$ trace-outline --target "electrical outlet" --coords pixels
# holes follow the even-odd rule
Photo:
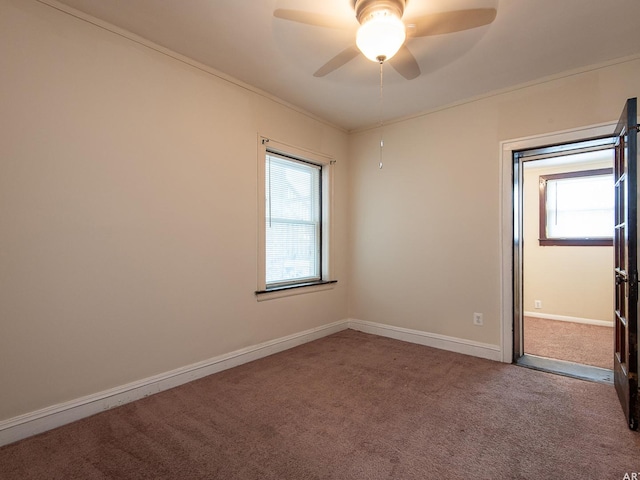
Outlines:
[[[534,300],[534,308],[537,309],[542,309],[542,301],[540,300]]]
[[[478,326],[482,326],[483,324],[483,314],[481,313],[474,313],[473,316],[473,324]]]

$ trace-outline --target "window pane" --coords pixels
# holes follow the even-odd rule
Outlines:
[[[270,227],[267,223],[266,236],[267,249],[266,254],[267,263],[266,268],[267,275],[266,284],[283,282],[298,279],[317,278],[319,272],[317,258],[318,233],[315,224],[304,224],[282,223],[273,221]]]
[[[271,284],[320,279],[320,229],[321,221],[320,198],[320,166],[313,165],[268,154],[266,160],[266,219],[266,283]]]
[[[611,238],[613,234],[614,220],[614,188],[612,175],[604,176],[590,176],[551,180],[547,181],[546,215],[547,219],[547,238]]]

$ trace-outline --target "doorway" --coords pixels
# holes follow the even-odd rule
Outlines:
[[[640,393],[638,385],[638,305],[640,277],[638,266],[638,134],[640,130],[638,119],[637,98],[629,98],[625,103],[618,122],[527,138],[502,142],[501,189],[501,244],[502,328],[501,333],[502,361],[592,380],[611,382],[608,378],[595,378],[588,372],[565,370],[554,365],[534,364],[538,360],[564,363],[568,362],[527,355],[524,350],[524,296],[523,257],[524,252],[523,211],[523,159],[520,153],[527,152],[533,160],[534,150],[555,149],[558,153],[564,148],[572,149],[576,142],[587,148],[591,145],[585,139],[611,145],[615,152],[614,171],[614,230],[613,234],[614,268],[610,279],[614,285],[613,378],[615,389],[630,429],[636,430],[640,424]],[[533,358],[534,363],[527,365],[527,357]],[[570,364],[589,369],[595,368],[572,363]]]
[[[519,349],[516,362],[525,366],[607,383],[612,383],[613,354],[613,285],[610,278],[613,267],[613,214],[614,200],[613,167],[615,153],[610,137],[516,151],[513,156],[520,173],[517,195],[521,204],[519,224],[521,228],[520,263],[516,269],[521,276],[522,292],[520,299]]]
[[[541,356],[529,355],[525,350],[524,326],[525,322],[525,312],[550,313],[554,305],[541,298],[528,298],[532,304],[525,309],[525,290],[523,268],[525,249],[525,241],[523,228],[524,179],[525,161],[547,160],[548,165],[562,160],[550,160],[569,155],[589,155],[589,151],[613,148],[615,141],[611,136],[617,125],[609,123],[584,128],[507,141],[501,143],[502,157],[502,247],[503,256],[502,269],[503,287],[502,304],[503,318],[502,327],[502,344],[503,362],[515,362],[521,365],[567,375],[610,383],[613,377],[610,370],[586,365],[581,363]],[[572,320],[576,318],[594,320],[591,315],[573,313],[568,315],[556,314],[556,316],[572,317],[553,321]],[[535,242],[540,240],[536,231]],[[532,167],[545,165],[532,163]],[[602,319],[608,320],[610,315]],[[612,287],[607,286],[607,292]]]

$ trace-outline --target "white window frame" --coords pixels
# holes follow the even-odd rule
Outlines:
[[[325,290],[333,288],[336,282],[332,276],[332,260],[331,249],[333,234],[332,224],[333,212],[333,159],[329,156],[301,148],[293,146],[259,135],[258,140],[257,177],[258,221],[258,261],[257,270],[258,274],[256,296],[258,301]],[[265,180],[266,170],[265,165],[268,151],[317,165],[321,167],[321,189],[322,213],[321,226],[322,230],[321,247],[321,280],[314,282],[308,282],[268,288],[266,284],[266,208],[265,204],[266,194]]]

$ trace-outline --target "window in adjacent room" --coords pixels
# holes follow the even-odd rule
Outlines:
[[[331,162],[330,158],[261,138],[259,161],[259,188],[260,236],[258,296],[279,291],[278,296],[306,291],[302,287],[310,289],[325,288],[332,283],[329,276],[330,205]]]
[[[614,189],[612,168],[599,169],[540,176],[540,245],[611,245],[614,226]]]

